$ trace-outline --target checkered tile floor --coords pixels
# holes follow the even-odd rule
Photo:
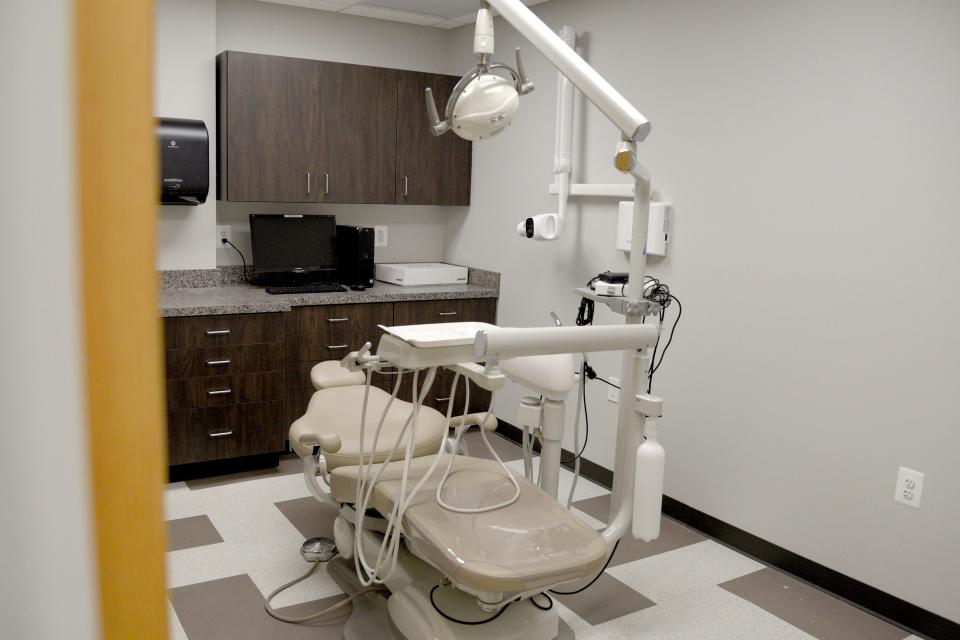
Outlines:
[[[648,544],[625,537],[603,577],[581,594],[557,597],[559,613],[578,639],[819,640],[919,640],[908,633],[801,582],[742,555],[666,517],[659,540]],[[336,512],[309,497],[298,459],[288,458],[277,469],[167,485],[166,502],[169,538],[167,560],[171,638],[175,640],[340,640],[344,617],[308,626],[279,623],[266,615],[262,605],[263,596],[307,569],[298,551],[305,537],[330,536]],[[322,608],[344,597],[332,579],[321,569],[309,580],[281,595],[274,603],[290,615],[302,615]],[[583,479],[576,490],[575,513],[594,528],[603,528],[609,505],[609,491]],[[493,438],[496,449],[509,465],[521,471],[520,448],[505,439]],[[475,433],[466,437],[471,455],[489,455]],[[566,495],[573,475],[563,470],[561,494]]]

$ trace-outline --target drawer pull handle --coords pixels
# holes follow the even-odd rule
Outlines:
[[[444,312],[438,312],[439,317],[440,316],[453,316],[457,315],[457,311],[448,311]]]
[[[225,388],[223,389],[216,389],[207,391],[208,396],[216,396],[227,395],[232,393],[232,388]]]
[[[346,322],[351,318],[347,317],[343,317],[341,318],[329,318],[326,320],[330,323]]]
[[[348,348],[348,345],[344,344],[340,345],[328,345],[327,348],[331,350],[335,350],[344,349]]]
[[[219,329],[217,330],[206,330],[205,332],[207,336],[213,336],[230,335],[230,329]]]
[[[435,400],[434,400],[436,403],[447,402],[450,400],[450,397],[444,397],[440,398],[435,398]]]
[[[229,436],[233,434],[232,430],[226,431],[213,433],[209,433],[207,437],[213,438],[217,438]]]
[[[231,364],[231,359],[221,359],[219,360],[210,360],[206,361],[206,366],[223,366]]]

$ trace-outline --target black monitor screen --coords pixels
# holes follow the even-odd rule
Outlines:
[[[336,256],[335,243],[336,223],[334,215],[279,215],[251,214],[250,221],[254,271],[259,273],[276,272],[326,271],[336,268]]]

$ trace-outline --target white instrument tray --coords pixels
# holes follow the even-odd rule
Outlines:
[[[390,327],[378,325],[381,329],[390,334],[417,348],[432,348],[473,345],[477,331],[489,329],[496,326],[483,322],[456,322],[452,323],[442,323],[394,326]]]

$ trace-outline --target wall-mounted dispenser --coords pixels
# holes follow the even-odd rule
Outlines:
[[[203,121],[197,120],[166,118],[158,118],[156,131],[160,149],[160,176],[161,182],[160,203],[166,205],[198,205],[205,202],[209,189],[209,138],[208,131]]]

